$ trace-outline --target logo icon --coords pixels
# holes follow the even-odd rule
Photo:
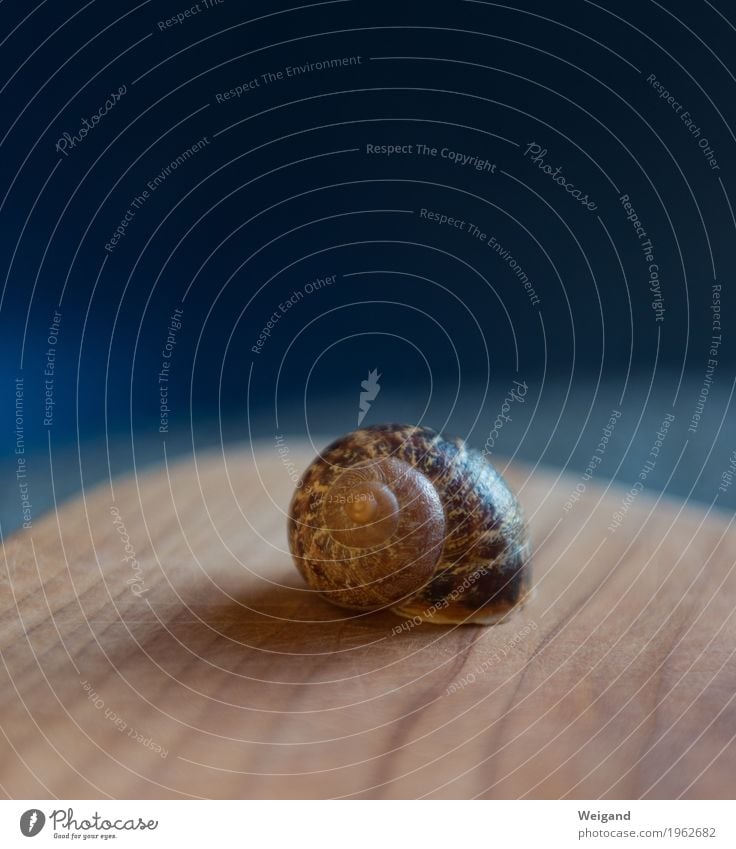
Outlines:
[[[36,836],[43,828],[45,824],[45,815],[41,810],[35,809],[30,809],[23,813],[20,819],[20,828],[21,832],[24,836],[31,837]]]
[[[358,421],[358,426],[360,426],[371,406],[371,402],[375,400],[380,390],[380,386],[378,381],[381,376],[376,369],[369,372],[367,379],[361,382],[361,386],[363,390],[360,394]]]

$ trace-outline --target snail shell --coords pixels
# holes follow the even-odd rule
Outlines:
[[[389,608],[397,614],[437,623],[494,623],[524,601],[529,591],[529,543],[520,507],[506,484],[482,453],[467,448],[462,440],[446,438],[429,428],[400,425],[378,425],[354,431],[335,441],[307,467],[289,509],[288,538],[296,566],[310,586],[335,605],[365,611]]]

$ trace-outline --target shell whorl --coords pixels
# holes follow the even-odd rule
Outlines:
[[[398,425],[380,425],[357,430],[333,442],[307,469],[290,505],[289,543],[296,565],[311,587],[337,605],[364,610],[388,607],[401,614],[439,622],[494,622],[526,598],[529,583],[528,542],[519,506],[505,483],[482,454],[466,448],[462,440],[450,440],[427,428]]]
[[[307,581],[333,602],[350,608],[371,609],[391,605],[414,595],[430,580],[441,554],[445,533],[444,514],[440,498],[430,481],[411,465],[393,456],[360,459],[345,468],[334,463],[314,463],[304,478],[304,488],[297,491],[291,508],[292,550]]]

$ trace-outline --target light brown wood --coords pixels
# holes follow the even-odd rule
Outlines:
[[[615,533],[606,530],[625,493],[588,484],[584,498],[565,513],[564,504],[579,479],[518,467],[505,471],[529,517],[534,541],[535,597],[523,612],[497,627],[406,627],[392,614],[356,616],[327,604],[305,588],[286,551],[284,514],[293,487],[288,472],[272,445],[208,455],[98,488],[5,541],[0,628],[0,785],[14,798],[498,797],[733,797],[736,768],[736,615],[736,537],[729,516],[639,494]],[[311,458],[312,448],[290,444],[290,459],[302,468]]]

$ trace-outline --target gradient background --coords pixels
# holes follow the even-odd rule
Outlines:
[[[29,4],[7,0],[0,7],[0,261],[4,270],[0,322],[3,409],[2,530],[7,533],[23,521],[16,480],[15,380],[24,378],[22,425],[34,518],[57,501],[105,477],[225,441],[308,434],[317,442],[356,427],[361,381],[378,368],[381,390],[364,422],[418,421],[483,444],[513,380],[525,381],[529,392],[499,436],[494,453],[582,473],[614,408],[622,412],[597,476],[633,483],[668,412],[676,417],[647,489],[734,509],[736,488],[717,489],[736,444],[732,403],[735,358],[732,337],[734,238],[734,10],[726,2],[546,3],[425,2],[221,3],[161,32],[157,23],[190,7],[182,2]],[[507,264],[472,235],[420,218],[421,207],[475,222],[515,256],[541,300],[534,306]],[[219,104],[215,94],[290,65],[359,54],[361,64],[276,81]],[[662,286],[664,320],[656,323],[642,249],[618,198],[627,192],[654,245]],[[366,144],[409,144],[448,148],[494,162],[495,174],[420,155],[370,156]],[[133,200],[160,171],[204,136],[210,142],[162,183],[138,211],[112,254],[104,247]],[[702,419],[695,433],[687,432],[708,368],[713,282],[721,286],[722,342]],[[169,432],[160,434],[158,379],[170,314],[184,310],[171,363]],[[250,350],[271,313],[310,280],[335,274],[334,284],[306,296],[281,318],[259,355]],[[707,138],[720,167],[714,170],[677,114],[646,81],[652,72],[672,92]],[[545,160],[596,202],[594,213],[577,203],[523,154],[531,141],[549,150]],[[53,425],[43,425],[47,335],[56,309],[62,315],[56,351]],[[64,132],[74,133],[122,85],[127,94],[66,157],[54,147]]]

